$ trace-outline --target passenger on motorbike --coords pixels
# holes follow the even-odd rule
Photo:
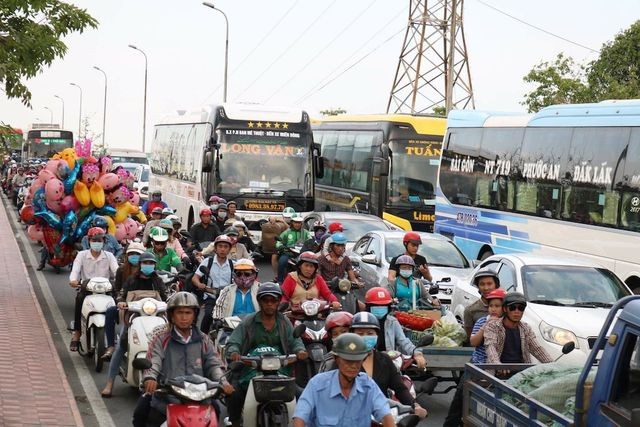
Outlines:
[[[429,310],[434,309],[442,311],[442,315],[446,314],[439,300],[431,297],[426,286],[418,279],[414,278],[414,273],[416,266],[413,258],[407,255],[403,255],[396,259],[395,266],[398,270],[399,274],[394,281],[389,283],[389,291],[392,297],[397,300],[397,308],[401,311],[408,311],[412,308],[414,299],[419,308]]]
[[[232,333],[226,342],[226,351],[231,361],[239,361],[242,355],[247,355],[257,347],[268,346],[275,348],[282,354],[296,354],[299,360],[305,360],[308,356],[301,338],[294,338],[292,324],[282,313],[278,312],[278,305],[282,297],[282,291],[277,283],[267,282],[260,285],[257,292],[257,299],[259,307],[259,311],[253,314],[248,315]],[[250,369],[246,367],[240,375],[245,379],[241,387],[238,375],[234,375],[232,382],[235,390],[227,399],[227,407],[230,420],[233,426],[240,426],[241,416],[248,384],[246,380],[248,376],[246,371]]]
[[[152,213],[155,208],[160,208],[161,210],[168,207],[167,203],[162,200],[162,192],[159,190],[154,190],[150,195],[150,199],[145,202],[142,206],[141,209],[145,215],[149,218],[152,214]]]
[[[337,232],[332,235],[329,239],[328,254],[319,256],[319,273],[327,283],[335,278],[342,279],[346,276],[352,283],[356,283],[360,287],[360,282],[356,275],[349,257],[345,254],[347,239],[343,233]]]
[[[320,367],[319,372],[325,372],[333,368],[334,364],[333,363],[334,358],[331,352],[332,346],[336,338],[344,333],[349,332],[353,316],[352,314],[346,311],[337,311],[329,314],[326,319],[324,327],[331,339],[327,346],[328,353],[324,355],[324,359]],[[330,367],[326,366],[330,361]]]
[[[195,243],[198,244],[205,242],[212,242],[221,234],[220,230],[216,224],[212,222],[212,211],[208,208],[203,208],[199,214],[201,222],[194,224],[189,231]]]
[[[233,227],[228,227],[223,233],[230,238],[232,242],[232,246],[229,254],[229,258],[235,261],[236,260],[245,258],[251,258],[251,256],[244,244],[238,242],[239,232]],[[205,254],[205,251],[202,252]]]
[[[167,300],[166,288],[163,281],[156,273],[156,259],[150,252],[144,252],[139,257],[139,269],[126,280],[116,300],[118,310],[126,310],[127,306],[127,297],[130,292],[143,290],[148,291],[156,291],[159,298],[163,301]],[[101,393],[103,397],[111,397],[114,381],[116,377],[126,349],[126,345],[128,341],[128,330],[125,326],[119,336],[118,344],[114,352],[111,346],[112,356],[110,353],[111,360],[108,371],[107,382]],[[114,335],[115,327],[115,322],[111,322],[105,324],[105,332],[108,337]]]
[[[229,201],[227,204],[227,210],[228,208],[227,215],[227,220],[241,221],[240,217],[236,215],[237,205],[236,201]]]
[[[416,268],[415,273],[417,277],[421,277],[429,281],[432,281],[432,277],[425,257],[417,253],[422,242],[420,235],[415,232],[406,232],[403,238],[403,244],[405,248],[405,253],[397,256],[392,259],[390,263],[391,267],[388,272],[388,283],[392,283],[399,273],[396,265],[395,267],[397,258],[404,255],[410,256],[414,261]]]
[[[170,219],[167,218],[160,220],[158,226],[166,231],[168,235],[167,246],[168,249],[172,249],[182,261],[189,258],[179,241],[174,235],[174,230],[173,223]]]
[[[171,267],[178,269],[182,269],[182,263],[180,258],[173,249],[167,247],[169,236],[167,230],[160,227],[155,227],[151,231],[150,236],[152,243],[152,248],[148,249],[147,251],[155,256],[157,263],[157,269],[159,270],[170,271]]]
[[[93,227],[98,227],[103,229],[105,234],[104,250],[110,252],[118,259],[119,259],[123,252],[123,247],[117,240],[114,236],[108,233],[108,223],[106,219],[102,216],[95,216],[91,223]],[[81,241],[82,250],[86,250],[90,248],[88,236],[84,236]]]
[[[282,302],[288,302],[292,305],[298,305],[304,301],[310,299],[321,299],[331,303],[332,309],[340,309],[342,308],[336,297],[330,290],[323,278],[317,274],[318,270],[318,257],[312,252],[305,252],[299,255],[296,265],[296,272],[289,273],[282,286],[283,293]]]
[[[152,229],[157,226],[162,218],[162,208],[158,207],[154,208],[151,214],[151,219],[146,222],[143,237],[142,243],[147,247],[151,246],[150,238],[150,234]]]
[[[20,188],[25,184],[26,178],[23,167],[18,167],[17,172],[12,178],[11,184],[12,192],[12,200],[14,205],[18,204],[17,203],[18,192]]]
[[[276,248],[279,254],[278,263],[278,282],[283,283],[285,279],[286,268],[289,260],[292,256],[291,249],[297,245],[301,245],[311,237],[310,232],[302,227],[303,219],[300,214],[294,214],[291,219],[290,229],[285,231],[281,234],[276,242]]]
[[[381,351],[395,350],[407,355],[411,355],[420,369],[425,369],[427,362],[423,355],[420,351],[416,351],[416,347],[403,332],[402,327],[398,321],[393,315],[389,315],[390,311],[390,307],[393,302],[389,291],[381,287],[373,287],[366,292],[365,297],[366,310],[375,316],[380,321],[380,335],[384,337],[384,340],[378,340],[376,348]]]
[[[209,337],[198,330],[195,326],[199,310],[199,304],[196,297],[192,294],[187,292],[177,292],[168,302],[167,312],[169,323],[164,331],[158,334],[151,342],[148,355],[152,365],[148,370],[144,371],[144,383],[145,393],[139,400],[133,415],[133,426],[145,427],[149,424],[154,425],[161,425],[166,420],[166,404],[171,403],[181,403],[171,396],[155,394],[157,387],[178,376],[194,374],[202,376],[214,381],[220,381],[225,393],[230,394],[233,389],[223,376],[222,362],[219,358]]]
[[[81,334],[81,315],[82,305],[87,293],[84,287],[90,278],[97,277],[111,278],[114,277],[118,268],[118,264],[115,256],[111,253],[103,250],[105,235],[104,230],[98,227],[93,227],[88,230],[90,249],[81,251],[76,255],[69,278],[69,285],[73,288],[80,288],[75,299],[74,322],[74,331],[71,340],[69,351],[78,351]]]
[[[212,315],[213,319],[221,320],[227,317],[244,315],[254,313],[258,307],[257,294],[260,283],[257,281],[258,271],[253,261],[249,259],[240,259],[235,262],[233,267],[234,273],[233,284],[225,287],[221,290],[214,307]]]
[[[301,253],[302,252],[310,251],[316,253],[320,252],[321,247],[321,243],[322,237],[326,234],[327,228],[323,221],[316,221],[313,225],[313,236],[309,239],[305,241],[301,249]]]
[[[329,224],[328,228],[328,232],[322,237],[320,242],[321,250],[321,254],[326,255],[328,252],[329,238],[334,234],[339,232],[342,233],[344,232],[344,228],[342,222],[334,222]]]
[[[235,221],[232,225],[238,233],[238,237],[237,241],[245,246],[247,250],[251,253],[256,251],[257,247],[251,238],[248,228],[244,222],[240,221]]]

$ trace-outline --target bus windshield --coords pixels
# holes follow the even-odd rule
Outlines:
[[[72,132],[61,130],[33,130],[28,132],[27,138],[29,157],[34,157],[45,158],[50,157],[62,150],[73,147],[74,142]]]
[[[389,183],[389,205],[399,207],[408,207],[418,205],[434,205],[435,189],[437,179],[439,160],[441,152],[441,142],[421,140],[396,140],[389,143],[392,158]]]
[[[311,158],[307,142],[308,136],[293,132],[269,132],[246,130],[224,129],[220,138],[219,185],[220,193],[272,193],[276,195],[293,191],[305,196],[311,195]]]

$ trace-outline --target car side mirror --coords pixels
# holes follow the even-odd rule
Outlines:
[[[562,348],[562,354],[567,354],[571,352],[575,349],[575,343],[574,341],[570,341],[566,343],[565,343]]]
[[[365,263],[374,265],[379,266],[380,266],[380,262],[377,258],[375,254],[367,254],[363,256],[362,256],[361,260]]]
[[[428,293],[431,295],[437,295],[440,291],[440,289],[438,285],[437,284],[433,284],[429,286]]]

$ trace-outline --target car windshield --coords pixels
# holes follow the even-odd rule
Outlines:
[[[147,168],[143,168],[145,169],[142,169],[140,180],[142,182],[148,182],[149,180],[149,169]]]
[[[619,279],[609,270],[591,267],[542,265],[523,266],[522,273],[525,295],[529,301],[552,301],[561,305],[609,306],[628,294]]]
[[[138,156],[116,155],[111,155],[112,163],[129,163],[144,164],[148,164],[148,159],[145,157]]]
[[[333,218],[326,223],[341,222],[344,228],[344,233],[347,238],[347,241],[352,242],[356,241],[365,234],[370,231],[381,230],[386,230],[389,228],[381,221],[372,220]]]
[[[418,253],[426,258],[429,265],[457,268],[470,268],[469,264],[467,260],[453,243],[447,240],[424,239],[422,244],[419,248]],[[387,237],[385,244],[385,252],[388,263],[396,256],[405,253],[405,249],[403,243],[403,235],[396,237]]]

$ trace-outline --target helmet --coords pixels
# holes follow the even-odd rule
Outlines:
[[[173,222],[167,218],[163,218],[158,224],[158,226],[164,229],[173,230]]]
[[[106,219],[102,216],[95,216],[91,223],[92,227],[97,227],[102,228],[104,229],[108,227],[108,223]]]
[[[300,266],[303,262],[308,262],[314,264],[317,269],[318,264],[319,264],[317,255],[314,252],[310,251],[306,251],[302,253],[301,253],[296,263],[296,266]]]
[[[256,272],[258,271],[254,263],[251,259],[244,258],[240,259],[239,259],[235,262],[233,267],[234,271],[246,271],[250,270]]]
[[[415,232],[406,232],[403,238],[403,244],[406,244],[405,245],[410,242],[414,243],[414,244],[418,245],[422,244],[421,238],[419,234]]]
[[[391,295],[387,289],[380,287],[373,287],[366,292],[365,297],[365,303],[375,305],[389,305],[392,301]]]
[[[239,233],[236,228],[232,227],[228,227],[228,228],[224,230],[224,234],[228,236],[239,236]]]
[[[277,299],[281,299],[283,295],[282,291],[280,287],[277,283],[271,282],[265,282],[260,285],[257,292],[256,299],[259,300],[266,296],[271,296]]]
[[[215,247],[220,243],[226,243],[230,245],[228,246],[232,246],[233,245],[233,241],[226,235],[222,234],[223,235],[219,235],[214,241],[214,247]]]
[[[297,213],[293,213],[295,214],[292,214],[291,219],[293,222],[303,222],[303,218],[301,214]]]
[[[479,269],[475,274],[473,278],[473,282],[477,287],[478,285],[479,279],[483,277],[493,277],[496,284],[496,287],[499,288],[500,286],[500,282],[499,278],[497,274],[493,269],[488,267],[484,267],[484,268]]]
[[[212,203],[220,203],[221,199],[222,200],[219,196],[214,195],[210,197],[208,201],[209,201],[210,205]]]
[[[237,206],[237,202],[232,200],[233,201],[229,201],[227,204],[227,208],[228,207],[232,205]]]
[[[315,221],[313,225],[313,231],[315,232],[321,229],[325,231],[327,230],[327,228],[323,221]]]
[[[217,209],[221,209],[226,210],[228,209],[227,204],[223,202],[222,202],[218,204]]]
[[[212,214],[211,209],[207,208],[200,209],[199,216],[207,215],[211,216]]]
[[[93,227],[89,229],[87,235],[89,238],[96,237],[94,236],[104,237],[105,232],[103,228],[97,227]]]
[[[351,326],[351,330],[356,329],[374,329],[379,331],[380,328],[378,319],[370,312],[357,312],[353,317]]]
[[[168,241],[169,237],[169,236],[166,230],[160,227],[156,226],[151,228],[150,235],[149,235],[151,239],[152,240],[156,242],[164,242]]]
[[[135,253],[142,254],[146,251],[143,244],[142,243],[136,242],[131,242],[127,247],[126,252],[127,254],[131,253]]]
[[[193,308],[195,312],[194,322],[197,320],[200,306],[198,300],[195,295],[189,292],[184,291],[180,291],[171,296],[167,302],[167,310],[169,321],[171,321],[172,313],[174,309],[182,307]]]
[[[295,214],[295,210],[293,208],[289,207],[285,207],[285,208],[282,213],[282,216],[285,218],[292,218],[293,214]]]
[[[164,219],[166,219],[171,221],[173,225],[178,224],[178,225],[182,225],[180,218],[177,215],[173,214],[168,216]]]
[[[162,214],[162,208],[158,207],[157,207],[153,209],[151,213],[154,214]]]
[[[233,221],[232,227],[237,228],[239,227],[244,229],[246,231],[249,229],[243,221],[235,221],[234,223]]]
[[[336,311],[338,312],[333,312],[326,317],[324,329],[327,331],[329,331],[335,327],[340,327],[338,326],[347,327],[351,326],[353,315],[346,311]]]
[[[347,241],[347,239],[345,235],[341,232],[337,232],[331,236],[329,245],[333,244],[346,245]]]
[[[345,230],[344,229],[343,226],[341,222],[336,222],[329,224],[328,231],[332,234],[339,231],[341,232]]]
[[[145,252],[141,254],[139,262],[141,263],[146,262],[152,262],[157,263],[157,259],[156,258],[152,253],[148,252],[145,251]]]
[[[171,208],[165,207],[167,208],[162,209],[162,214],[165,215],[173,215],[174,213],[174,212]]]
[[[504,300],[504,299],[507,294],[505,290],[500,288],[498,288],[490,293],[484,298],[487,300],[496,299],[500,299]]]
[[[155,191],[151,192],[151,196],[156,196],[154,195],[162,196],[162,192],[159,190],[153,190]]]
[[[396,259],[395,264],[396,266],[403,265],[409,265],[413,267],[415,267],[415,263],[412,257],[408,255],[401,255]]]
[[[503,302],[503,306],[508,306],[513,304],[520,303],[526,305],[527,302],[525,297],[522,293],[518,292],[509,292],[505,297]]]
[[[352,333],[345,333],[336,338],[333,344],[332,354],[345,360],[358,361],[364,360],[370,352],[364,342],[363,338],[356,334]]]

